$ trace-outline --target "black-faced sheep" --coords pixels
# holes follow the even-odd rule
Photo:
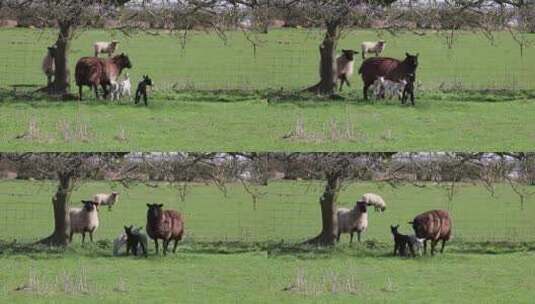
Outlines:
[[[362,59],[365,59],[367,53],[374,53],[376,57],[380,55],[383,51],[387,43],[383,40],[378,40],[380,41],[372,42],[366,41],[361,43]]]
[[[367,230],[368,224],[368,216],[367,211],[366,204],[362,202],[357,202],[353,209],[343,208],[338,208],[337,211],[338,228],[337,237],[337,242],[339,242],[341,233],[350,233],[350,245],[352,242],[354,233],[357,232],[358,241],[361,242],[361,233]]]
[[[452,236],[452,225],[453,227],[452,219],[446,210],[430,210],[432,211],[425,212],[415,217],[409,224],[412,224],[416,237],[424,239],[424,254],[426,254],[427,246],[427,240],[431,240],[431,254],[434,256],[436,244],[441,240],[442,242],[441,253],[443,253],[446,241],[450,240]]]
[[[94,43],[94,48],[95,58],[96,56],[97,58],[100,53],[107,53],[109,58],[115,52],[118,46],[119,42],[117,40],[113,40],[110,42],[98,42]]]
[[[147,204],[148,209],[147,212],[147,219],[146,230],[149,237],[154,240],[155,244],[156,254],[159,254],[158,239],[163,239],[163,254],[166,255],[169,244],[171,240],[174,240],[173,254],[176,250],[178,242],[183,238],[184,230],[184,222],[182,214],[174,210],[162,210],[163,204]]]
[[[93,234],[99,226],[99,222],[97,206],[93,201],[87,201],[81,200],[84,206],[80,208],[70,208],[69,212],[70,218],[70,235],[69,239],[72,243],[72,238],[74,233],[82,234],[82,245],[85,241],[85,233],[88,232],[90,237],[91,242],[93,242]]]

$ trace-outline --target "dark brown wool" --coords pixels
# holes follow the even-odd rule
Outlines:
[[[102,86],[104,93],[104,99],[109,94],[108,88],[111,84],[110,79],[116,79],[121,73],[124,68],[131,68],[132,66],[128,56],[124,54],[121,54],[109,59],[105,59],[96,57],[83,57],[79,59],[76,65],[75,72],[76,84],[79,88],[79,99],[82,100],[82,87],[85,85],[94,89],[96,98],[99,99],[97,88],[98,86]]]
[[[431,240],[431,254],[434,255],[435,251],[435,247],[438,241],[442,241],[441,253],[443,253],[446,241],[450,240],[452,235],[452,220],[449,214],[446,210],[432,210],[416,216],[410,224],[412,224],[416,237],[421,239],[425,239],[424,244],[424,254],[426,253],[427,245],[427,240]]]
[[[398,82],[406,77],[410,74],[415,74],[418,64],[418,54],[412,55],[406,53],[406,58],[402,61],[393,58],[381,57],[375,57],[366,59],[362,64],[358,71],[362,76],[364,87],[363,86],[364,99],[368,100],[368,89],[379,77],[383,77],[386,79]]]
[[[166,256],[168,246],[170,241],[174,240],[173,254],[176,250],[178,242],[183,238],[184,230],[184,225],[183,216],[175,210],[162,210],[163,204],[147,204],[148,209],[147,214],[147,219],[146,230],[149,237],[154,240],[157,255],[159,252],[158,239],[163,239],[163,252]]]

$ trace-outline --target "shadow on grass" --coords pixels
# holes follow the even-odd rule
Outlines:
[[[334,256],[383,258],[399,258],[392,255],[393,248],[391,243],[377,241],[372,239],[350,245],[346,243],[341,243],[333,247],[319,247],[282,241],[278,242],[269,241],[263,242],[228,241],[217,241],[213,242],[201,241],[187,241],[180,243],[176,254],[194,254],[225,255],[249,253],[263,253],[268,257],[278,257],[289,256],[305,260],[332,258]],[[50,247],[32,243],[0,242],[0,256],[23,255],[35,259],[55,259],[70,255],[89,257],[113,257],[112,250],[112,240],[100,240],[94,243],[87,243],[83,246],[76,241],[67,248],[59,247]],[[535,242],[468,242],[456,241],[446,245],[446,253],[487,255],[506,254],[535,251]],[[149,241],[149,256],[155,256],[153,242]],[[170,252],[168,256],[174,256]]]

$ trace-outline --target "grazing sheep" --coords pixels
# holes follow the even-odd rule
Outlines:
[[[80,208],[70,208],[69,212],[70,218],[70,234],[69,241],[72,242],[72,238],[74,233],[82,234],[82,245],[85,241],[85,233],[88,232],[90,237],[91,242],[93,242],[93,234],[99,226],[99,220],[98,215],[97,204],[92,201],[88,201],[82,200],[84,207]]]
[[[375,53],[376,57],[380,55],[383,51],[386,45],[386,43],[384,40],[380,40],[376,42],[370,42],[366,41],[361,44],[362,58],[363,59],[365,59],[367,53]]]
[[[414,107],[415,103],[414,92],[415,86],[414,86],[416,78],[414,73],[411,73],[407,75],[406,80],[406,84],[403,90],[401,101],[402,105],[406,103],[408,97],[410,96],[411,103]]]
[[[79,59],[76,65],[75,74],[76,80],[76,84],[79,88],[79,100],[83,100],[82,91],[82,87],[85,85],[94,89],[96,98],[99,99],[97,87],[100,85],[104,91],[104,98],[106,98],[108,94],[108,86],[110,86],[112,81],[116,81],[124,68],[133,68],[128,56],[123,53],[115,56],[110,59],[104,59],[93,57],[84,57]]]
[[[342,50],[342,54],[336,59],[337,69],[337,77],[340,81],[340,86],[339,90],[342,91],[344,81],[349,88],[350,86],[349,80],[353,74],[354,70],[354,55],[359,53],[357,51],[351,50]]]
[[[400,256],[407,256],[407,248],[409,248],[410,253],[412,257],[415,257],[417,252],[419,253],[422,246],[422,241],[418,239],[415,235],[405,235],[398,232],[399,225],[394,226],[390,225],[391,231],[394,238],[394,252],[393,254],[395,257],[398,253]]]
[[[363,90],[364,99],[368,100],[368,88],[381,76],[386,79],[398,82],[403,79],[406,79],[409,74],[415,74],[418,66],[418,54],[412,55],[406,52],[406,58],[402,61],[391,58],[378,57],[366,59],[362,64],[358,72],[362,75],[363,85],[364,83]]]
[[[341,233],[350,233],[350,244],[352,243],[353,237],[354,232],[357,232],[358,241],[361,242],[361,233],[367,230],[368,222],[368,217],[366,205],[364,202],[357,201],[356,205],[352,209],[344,208],[337,208],[338,229],[337,238],[337,242],[339,242]]]
[[[100,53],[107,53],[109,58],[115,52],[118,46],[119,42],[117,40],[113,40],[110,42],[95,42],[94,44],[94,48],[95,58],[96,56],[97,58]]]
[[[43,59],[42,64],[42,69],[43,73],[47,76],[47,84],[48,88],[50,86],[52,82],[52,78],[55,74],[55,58],[57,50],[56,46],[54,45],[50,47],[48,47],[47,53]]]
[[[93,198],[93,202],[99,207],[102,205],[107,205],[110,211],[111,211],[113,205],[118,202],[119,197],[119,193],[117,192],[113,192],[109,194],[105,193],[99,193],[94,195]]]
[[[136,90],[135,99],[135,104],[138,104],[140,100],[141,96],[143,97],[145,106],[149,106],[148,105],[147,86],[152,86],[153,84],[151,78],[150,79],[148,75],[143,75],[143,79],[139,82]]]
[[[183,238],[184,230],[184,222],[182,214],[181,214],[174,210],[162,210],[163,204],[147,204],[148,209],[147,214],[147,219],[146,230],[149,237],[154,240],[155,244],[156,254],[159,254],[158,239],[163,239],[163,254],[166,255],[168,246],[170,241],[174,240],[173,254],[174,252],[175,254],[178,242]]]
[[[363,194],[360,200],[360,201],[365,203],[368,206],[374,206],[375,210],[375,211],[379,211],[384,212],[386,209],[386,204],[382,197],[374,193],[366,193],[364,194]]]
[[[452,220],[449,214],[446,210],[431,210],[415,217],[409,224],[411,224],[417,238],[424,239],[424,254],[426,254],[427,246],[427,240],[431,240],[431,254],[434,255],[436,245],[441,239],[442,241],[441,253],[443,253],[446,241],[450,240],[452,236]]]
[[[148,244],[146,235],[139,231],[143,228],[139,226],[139,229],[133,229],[133,225],[128,226],[124,226],[125,232],[127,239],[126,244],[127,246],[126,251],[126,255],[129,256],[130,250],[136,257],[137,254],[142,252],[145,257],[147,257],[147,244]]]

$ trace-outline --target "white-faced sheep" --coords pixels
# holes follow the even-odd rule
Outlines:
[[[373,206],[375,209],[375,211],[379,211],[384,212],[386,209],[386,204],[382,197],[374,193],[365,193],[358,202],[362,202],[366,204],[368,206]]]
[[[337,77],[340,81],[340,91],[342,91],[343,85],[345,82],[348,87],[350,86],[349,80],[354,72],[354,55],[359,53],[357,51],[351,50],[342,50],[342,55],[336,58],[337,68]]]
[[[119,193],[117,192],[113,192],[109,194],[105,193],[99,193],[94,195],[93,198],[93,202],[95,202],[98,208],[102,205],[108,205],[109,210],[111,210],[113,205],[118,202],[119,197]]]
[[[94,48],[95,58],[96,56],[97,58],[100,53],[107,53],[109,58],[116,51],[119,43],[117,40],[113,40],[110,42],[95,42],[94,44]]]
[[[362,202],[357,202],[353,209],[343,208],[338,208],[337,211],[338,228],[337,237],[337,243],[340,239],[340,235],[343,233],[350,233],[350,245],[352,242],[354,233],[357,232],[357,236],[359,243],[361,240],[361,233],[367,230],[368,224],[368,217],[366,204]]]
[[[43,73],[47,76],[47,87],[48,85],[49,87],[52,82],[52,78],[55,74],[55,60],[56,52],[57,50],[55,46],[50,46],[52,47],[48,47],[47,53],[44,57],[42,63],[42,69]]]
[[[85,241],[85,233],[88,232],[90,237],[91,242],[93,242],[93,234],[99,226],[99,222],[97,205],[92,201],[87,201],[81,200],[84,206],[80,208],[70,208],[69,212],[70,220],[70,235],[69,239],[72,243],[72,238],[74,233],[82,234],[82,245]]]
[[[129,78],[129,74],[127,73],[126,72],[124,80],[113,81],[115,80],[110,80],[111,86],[111,100],[117,100],[127,95],[130,99],[131,97],[131,82]]]
[[[372,42],[366,41],[361,43],[362,59],[365,59],[367,53],[374,53],[376,57],[380,55],[383,51],[385,49],[386,43],[384,40],[378,40],[380,41]]]

